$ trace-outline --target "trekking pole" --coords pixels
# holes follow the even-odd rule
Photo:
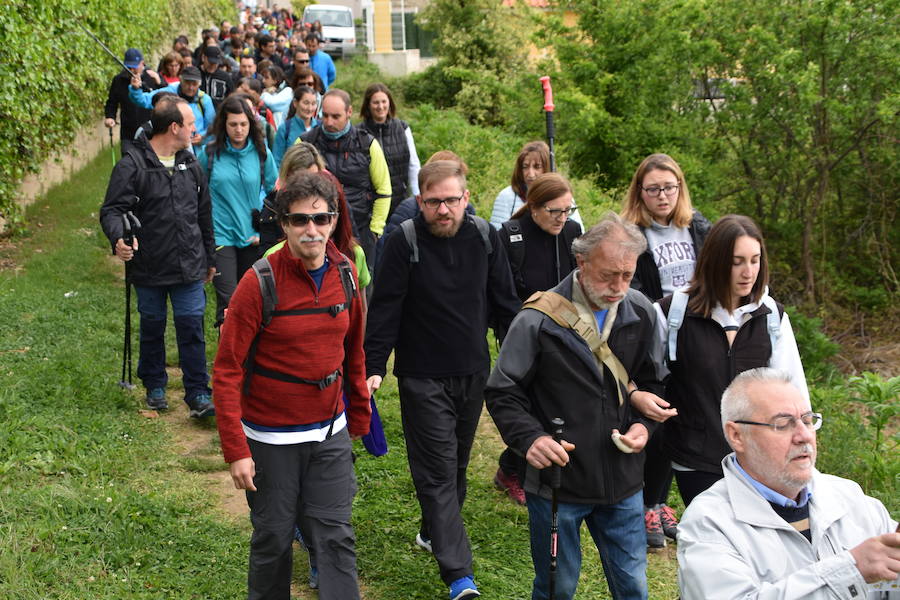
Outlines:
[[[132,363],[130,299],[131,295],[130,266],[126,261],[125,266],[125,306],[123,352],[122,374],[119,384],[121,388],[131,390],[135,387],[132,381]],[[140,226],[140,222],[130,211],[122,215],[123,223],[123,242],[131,248],[134,243],[134,229]],[[127,380],[126,377],[126,364],[127,366]]]
[[[546,117],[546,129],[548,142],[550,161],[550,171],[555,173],[556,169],[554,144],[555,134],[553,94],[549,75],[540,78],[544,95],[544,109]]]
[[[555,600],[555,584],[558,561],[558,491],[561,485],[561,466],[555,464],[551,466],[551,481],[552,497],[550,539],[549,587],[549,600]],[[561,443],[564,424],[564,420],[558,417],[551,420],[551,424],[554,426],[553,440],[558,443]]]
[[[74,20],[76,24],[98,44],[111,57],[125,70],[130,72],[130,70],[121,59],[117,56],[79,21],[76,17]]]
[[[115,168],[116,160],[115,152],[114,148],[113,127],[108,128],[109,132],[110,143],[110,147],[112,162],[112,167]]]

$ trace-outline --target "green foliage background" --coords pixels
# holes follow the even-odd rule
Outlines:
[[[128,47],[141,48],[151,68],[149,54],[179,34],[195,37],[191,27],[204,26],[234,12],[233,3],[229,0],[6,0],[0,13],[0,28],[7,43],[0,45],[0,149],[0,216],[15,223],[21,219],[14,194],[26,174],[35,171],[54,151],[69,147],[77,130],[101,115],[110,80],[120,69],[102,49],[77,26],[78,22],[93,33],[120,58]]]

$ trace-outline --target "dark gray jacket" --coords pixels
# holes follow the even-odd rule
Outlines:
[[[605,368],[601,372],[587,343],[571,329],[563,328],[546,315],[534,309],[524,309],[514,319],[485,390],[487,406],[506,444],[523,456],[537,438],[552,433],[551,419],[559,417],[566,422],[563,438],[576,445],[569,464],[563,470],[559,499],[564,502],[614,504],[642,489],[644,453],[624,454],[615,447],[610,437],[612,429],[617,428],[623,433],[635,422],[643,423],[652,434],[655,424],[631,409],[628,400],[620,407],[614,376]],[[664,378],[667,373],[663,359],[663,349],[655,340],[656,314],[649,301],[639,291],[628,290],[626,297],[619,305],[609,338],[609,346],[639,389],[662,395]],[[528,465],[524,488],[550,499],[549,469],[537,470]],[[571,300],[574,278],[571,274],[552,290]]]

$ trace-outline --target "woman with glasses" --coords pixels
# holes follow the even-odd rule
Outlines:
[[[418,173],[420,169],[420,163],[411,129],[406,122],[396,117],[396,105],[389,89],[383,83],[374,83],[366,89],[360,113],[363,119],[360,128],[375,137],[382,149],[389,168],[392,190],[392,197],[388,215],[392,214],[398,204],[411,195],[418,195]]]
[[[232,94],[222,102],[212,127],[211,141],[199,151],[197,159],[207,176],[213,212],[213,225],[215,237],[217,273],[213,281],[217,296],[216,324],[220,325],[224,318],[224,312],[240,278],[259,256],[259,236],[253,226],[253,213],[261,208],[261,199],[274,188],[277,176],[274,159],[267,149],[262,130],[252,110],[249,98],[242,94]]]
[[[168,85],[180,82],[180,75],[183,68],[183,59],[179,53],[172,51],[165,55],[161,62],[161,68],[159,73]]]
[[[697,257],[711,226],[708,220],[692,207],[689,189],[683,173],[677,162],[666,154],[652,154],[644,159],[635,172],[628,190],[622,213],[623,218],[639,226],[648,242],[647,250],[639,256],[631,287],[641,291],[654,302],[676,291],[687,287],[693,275]],[[645,518],[649,548],[661,548],[665,546],[665,537],[675,539],[678,522],[674,512],[667,503],[672,481],[671,461],[662,449],[664,432],[661,426],[653,434],[645,449],[644,488]],[[666,413],[662,410],[647,416],[658,420],[666,418]],[[669,409],[667,404],[660,409]]]
[[[316,92],[310,87],[303,85],[294,89],[293,100],[286,121],[277,129],[273,151],[276,165],[280,166],[284,154],[288,148],[294,144],[301,134],[316,126],[320,122],[315,118],[318,107]]]
[[[520,209],[524,203],[529,185],[541,174],[550,172],[550,153],[548,145],[542,141],[533,141],[525,144],[520,151],[516,159],[510,185],[503,189],[496,198],[492,210],[490,221],[498,230],[502,224],[513,217],[514,213]],[[577,210],[572,217],[579,225],[583,225]]]
[[[506,250],[518,297],[523,302],[537,291],[545,291],[554,287],[575,269],[576,262],[571,250],[572,243],[582,232],[581,224],[569,218],[577,211],[570,183],[558,172],[538,175],[529,185],[524,204],[500,228],[500,238]],[[493,481],[497,488],[505,491],[517,504],[525,504],[525,495],[522,486],[525,469],[525,460],[507,448],[500,456],[498,469]]]
[[[720,401],[723,392],[739,373],[758,367],[772,367],[789,373],[793,383],[808,400],[809,395],[799,354],[789,318],[783,307],[768,295],[768,264],[765,245],[759,228],[748,216],[726,215],[711,228],[698,258],[691,283],[685,291],[677,291],[656,303],[659,343],[664,346],[671,375],[667,382],[665,396],[678,413],[664,422],[663,451],[671,460],[679,490],[686,505],[723,476],[721,461],[731,451],[722,432]],[[654,407],[643,405],[649,395],[633,393],[631,402],[649,417]]]

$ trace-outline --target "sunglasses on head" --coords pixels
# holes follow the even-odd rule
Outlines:
[[[289,213],[284,215],[284,219],[289,225],[297,227],[304,227],[311,221],[318,226],[323,226],[331,224],[334,218],[339,213],[333,212],[322,212],[313,214],[301,213]]]

